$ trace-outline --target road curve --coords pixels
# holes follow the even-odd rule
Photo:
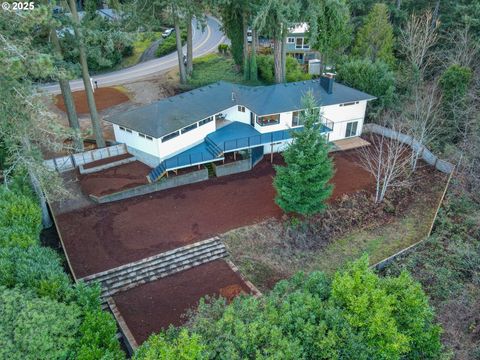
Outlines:
[[[178,65],[178,60],[177,53],[175,52],[159,58],[147,61],[138,64],[124,69],[94,76],[92,76],[93,80],[98,82],[99,87],[116,85],[125,83],[148,77],[170,69]],[[215,17],[207,16],[207,26],[203,31],[194,27],[193,42],[193,56],[198,57],[216,51],[219,44],[227,40],[220,28],[221,24]],[[57,83],[44,85],[40,87],[43,91],[50,93],[60,93],[59,85]],[[83,81],[80,79],[70,81],[70,85],[73,91],[82,90],[84,89]],[[184,47],[184,53],[186,53],[186,47]]]

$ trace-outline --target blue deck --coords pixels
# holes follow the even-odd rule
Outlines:
[[[292,132],[300,131],[304,127],[297,127],[292,129],[280,130],[262,134],[248,124],[237,122],[233,122],[208,135],[203,142],[169,158],[161,162],[149,175],[153,181],[164,172],[194,165],[211,162],[223,159],[223,153],[241,150],[260,146],[290,139],[292,136]],[[329,132],[331,129],[322,124],[322,132]]]

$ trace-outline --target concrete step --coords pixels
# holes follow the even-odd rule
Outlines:
[[[209,239],[185,246],[150,257],[114,268],[103,272],[87,276],[82,279],[86,282],[99,282],[102,290],[102,300],[115,294],[132,288],[191,268],[227,256],[227,252],[225,247],[218,237]]]

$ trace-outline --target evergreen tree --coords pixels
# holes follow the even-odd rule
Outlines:
[[[310,91],[304,97],[302,102],[304,109],[301,113],[300,118],[304,125],[303,130],[292,134],[293,141],[283,154],[287,166],[275,166],[276,174],[274,181],[274,185],[277,191],[276,203],[286,212],[294,212],[306,216],[321,212],[326,206],[325,202],[332,195],[333,185],[329,183],[334,173],[333,161],[328,157],[328,144],[323,134],[319,131],[320,111],[313,95]]]
[[[370,59],[373,63],[377,60],[381,60],[390,65],[392,65],[394,61],[393,49],[394,41],[393,27],[389,21],[389,12],[387,6],[381,3],[376,3],[368,15],[364,24],[360,29],[358,33],[354,49],[353,50],[356,55]]]

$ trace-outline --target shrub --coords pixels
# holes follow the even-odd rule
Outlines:
[[[81,336],[79,342],[79,347],[76,353],[76,360],[86,360],[107,359],[111,360],[118,359],[124,359],[125,356],[121,349],[116,337],[117,328],[116,323],[111,314],[100,310],[87,313],[80,327]]]
[[[32,290],[40,297],[46,296],[54,300],[60,301],[65,300],[71,291],[70,286],[70,280],[67,275],[63,270],[60,258],[54,250],[48,248],[36,246],[26,249],[16,247],[0,248],[0,285],[8,287],[19,287]]]
[[[393,104],[395,97],[395,80],[394,73],[389,69],[388,65],[380,61],[375,62],[365,59],[361,60],[348,60],[338,66],[337,73],[337,77],[339,81],[347,85],[368,93],[377,97],[378,99],[371,103],[372,109],[376,112]]]
[[[176,37],[174,32],[172,32],[172,34],[162,41],[162,42],[157,49],[155,53],[156,56],[159,57],[169,54],[176,51]],[[186,30],[182,30],[181,32],[181,36],[182,44],[186,41],[187,34]]]
[[[205,355],[209,358],[286,358],[290,359],[305,358],[334,359],[437,359],[441,350],[440,337],[440,328],[434,323],[432,310],[422,289],[407,273],[394,277],[381,278],[369,268],[368,258],[364,256],[359,260],[350,264],[331,278],[320,272],[314,272],[308,275],[300,273],[288,280],[279,282],[272,292],[260,298],[251,297],[237,297],[227,306],[222,298],[209,303],[202,301],[189,326],[192,335],[197,333],[205,347]]]
[[[258,73],[259,78],[268,83],[273,83],[275,78],[274,77],[274,62],[273,55],[258,55],[256,58]],[[312,77],[310,75],[304,72],[301,66],[296,59],[290,56],[287,56],[286,61],[286,81],[290,82],[306,80],[310,79]]]
[[[227,54],[228,50],[229,50],[229,46],[226,44],[219,44],[218,47],[218,52],[221,54],[225,54],[223,55]]]
[[[76,305],[66,305],[47,298],[36,298],[33,293],[26,291],[0,287],[0,337],[2,341],[0,348],[0,359],[20,359],[24,360],[35,359],[66,359],[72,354],[76,341],[75,336],[80,323],[80,311]]]
[[[38,244],[38,240],[41,229],[41,212],[37,203],[30,197],[10,191],[2,186],[0,189],[0,246],[19,246],[25,248],[33,245]]]
[[[200,343],[200,339],[198,335],[189,335],[187,329],[182,329],[176,338],[172,340],[163,334],[153,335],[139,348],[134,357],[135,360],[146,360],[169,359],[193,360],[206,358],[202,353],[204,348]]]

